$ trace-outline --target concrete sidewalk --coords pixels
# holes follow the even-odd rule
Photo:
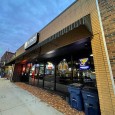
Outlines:
[[[6,80],[2,78],[0,78],[0,115],[64,115],[52,107],[34,96],[30,93],[18,87],[14,84],[12,83],[8,80]]]

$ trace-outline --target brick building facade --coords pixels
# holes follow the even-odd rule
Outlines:
[[[38,32],[40,36],[39,37],[39,41],[31,47],[26,50],[24,49],[24,45],[23,45],[18,49],[16,53],[16,57],[12,60],[11,59],[10,63],[15,63],[14,73],[15,77],[14,75],[15,80],[19,81],[19,76],[17,76],[17,72],[21,73],[21,67],[22,63],[27,62],[25,61],[31,62],[34,60],[40,61],[41,57],[45,54],[45,55],[49,53],[53,52],[53,50],[59,50],[63,47],[71,44],[83,39],[84,38],[90,38],[91,46],[93,55],[95,70],[96,76],[97,86],[99,97],[101,113],[103,115],[115,115],[115,87],[114,83],[115,71],[115,8],[115,0],[79,0],[75,2],[57,17],[40,31]]]
[[[0,65],[2,72],[1,74],[5,74],[0,76],[4,77],[8,77],[9,76],[9,72],[10,70],[13,71],[13,66],[6,66],[5,64],[9,62],[14,56],[15,58],[15,53],[14,53],[7,51],[6,51],[1,58],[1,62],[0,60],[1,66]]]
[[[115,47],[115,1],[113,0],[99,0],[99,4],[101,16],[103,28],[104,29],[104,33],[107,46],[109,57],[111,65],[114,78],[115,78],[115,49],[114,51]]]
[[[11,60],[11,59],[15,54],[11,52],[7,51],[6,51],[1,58],[1,62],[6,63]]]

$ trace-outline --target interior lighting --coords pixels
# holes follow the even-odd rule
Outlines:
[[[88,69],[90,67],[88,66],[81,66],[80,69]]]
[[[93,54],[90,54],[91,57],[93,57]]]
[[[53,50],[48,52],[46,53],[49,54],[56,52]]]
[[[79,65],[79,63],[76,63],[76,65]]]

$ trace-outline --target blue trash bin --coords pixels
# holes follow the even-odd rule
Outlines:
[[[68,90],[70,94],[70,103],[71,107],[72,107],[80,111],[84,110],[83,109],[83,101],[82,97],[81,90],[83,86],[82,84],[81,84],[76,83],[72,84],[68,86]]]
[[[100,111],[99,102],[97,90],[96,88],[89,87],[85,87],[82,89],[82,93],[84,104],[85,114],[88,115],[100,115]]]

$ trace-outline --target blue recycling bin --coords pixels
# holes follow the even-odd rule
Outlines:
[[[100,111],[99,102],[97,90],[96,88],[88,87],[84,87],[82,90],[83,101],[84,103],[85,114],[88,115],[100,115]]]
[[[74,83],[68,86],[68,90],[70,94],[70,103],[71,107],[72,107],[80,111],[84,110],[83,109],[83,101],[82,97],[81,90],[83,86],[82,84]]]

